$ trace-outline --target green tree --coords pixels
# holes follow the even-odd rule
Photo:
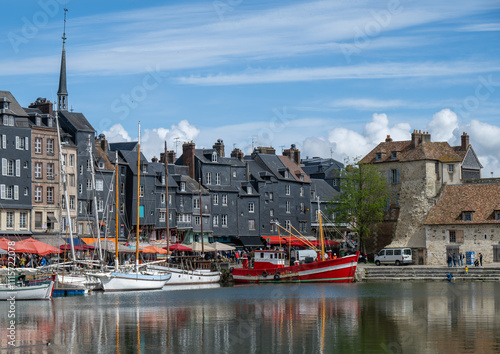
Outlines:
[[[346,160],[346,168],[340,172],[341,187],[341,191],[335,199],[330,202],[328,212],[335,215],[334,221],[337,225],[348,224],[350,229],[358,235],[359,249],[366,253],[367,242],[372,239],[377,230],[378,224],[382,222],[387,199],[388,197],[387,182],[374,164],[359,164],[359,159],[355,159],[354,163],[350,163]]]

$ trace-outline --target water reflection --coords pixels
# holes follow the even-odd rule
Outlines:
[[[321,284],[237,286],[232,288],[166,289],[161,291],[124,293],[97,293],[86,297],[60,298],[42,302],[16,302],[16,336],[19,353],[34,352],[112,353],[153,352],[200,353],[224,352],[329,353],[334,351],[341,352],[392,353],[407,352],[432,353],[491,352],[500,351],[500,283],[380,283],[376,284]],[[1,328],[8,328],[7,303],[1,305],[4,315],[0,317]],[[0,347],[8,348],[8,337],[1,336]]]

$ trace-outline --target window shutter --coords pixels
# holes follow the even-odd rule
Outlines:
[[[19,149],[20,147],[20,141],[18,136],[16,136],[15,139],[16,149]]]
[[[6,158],[2,158],[2,175],[7,175],[7,160]]]
[[[2,135],[2,148],[5,149],[6,149],[7,140],[6,135]]]
[[[14,185],[14,198],[15,200],[19,200],[19,187],[18,185]]]
[[[0,187],[0,199],[5,199],[5,195],[6,189],[4,184],[1,184]]]
[[[388,184],[391,184],[391,171],[389,168],[388,173],[387,177],[388,175]]]
[[[15,161],[16,170],[15,174],[16,172],[16,177],[20,177],[21,175],[20,161],[19,159]]]
[[[29,137],[25,137],[25,150],[29,150]]]
[[[396,169],[397,177],[397,182],[395,183],[400,183],[400,170],[398,169]]]

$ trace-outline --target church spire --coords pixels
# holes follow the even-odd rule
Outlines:
[[[68,111],[68,106],[67,97],[68,95],[66,83],[66,66],[65,47],[66,35],[65,37],[66,14],[67,10],[65,7],[64,12],[64,29],[62,39],[63,39],[63,43],[61,61],[60,73],[59,84],[59,88],[57,93],[58,99],[58,111]]]

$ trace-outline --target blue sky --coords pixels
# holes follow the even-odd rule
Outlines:
[[[0,69],[1,89],[11,91],[22,105],[26,106],[38,97],[56,100],[62,40],[63,8],[68,8],[66,34],[69,105],[85,115],[99,133],[104,132],[112,142],[137,139],[137,123],[141,120],[144,151],[149,158],[159,155],[165,139],[180,155],[182,142],[192,140],[200,147],[210,147],[219,138],[224,140],[227,155],[235,146],[249,153],[253,146],[270,145],[279,151],[295,143],[305,156],[333,157],[339,160],[366,154],[389,134],[396,140],[408,140],[413,129],[429,131],[433,141],[446,141],[458,146],[460,136],[465,130],[484,167],[483,177],[500,176],[500,3],[496,1],[366,1],[265,1],[233,0],[187,1],[127,1],[28,0],[4,3],[4,13],[9,15],[0,22]]]

